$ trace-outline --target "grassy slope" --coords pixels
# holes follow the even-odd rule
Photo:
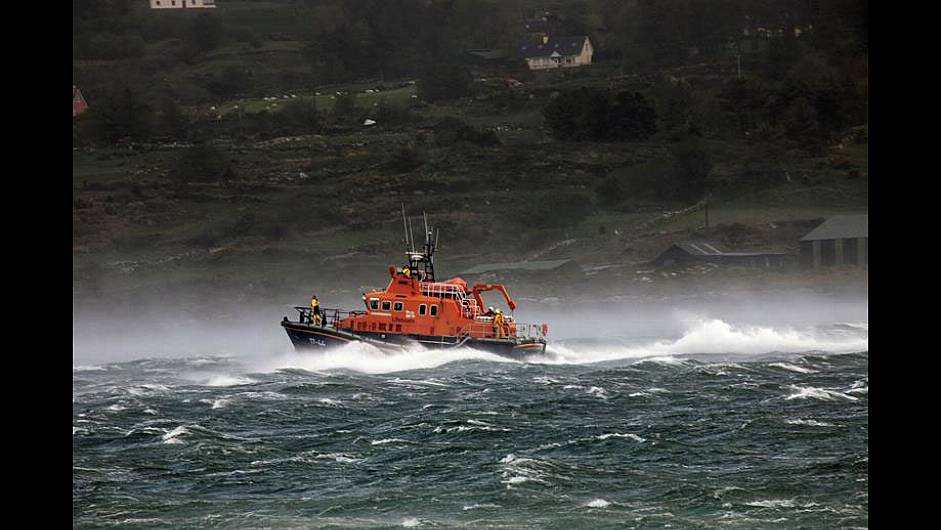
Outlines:
[[[619,265],[618,274],[603,273],[592,278],[623,280],[673,241],[687,237],[702,225],[703,211],[663,218],[662,211],[680,210],[688,204],[641,202],[624,211],[597,209],[584,222],[553,231],[534,230],[512,213],[535,192],[544,189],[591,192],[597,181],[595,170],[602,167],[626,181],[670,171],[669,146],[664,142],[568,144],[554,141],[543,131],[538,100],[513,112],[497,111],[481,102],[458,101],[416,109],[414,121],[366,128],[351,124],[329,135],[308,135],[282,142],[267,140],[235,145],[228,152],[239,175],[232,183],[194,186],[181,195],[165,176],[181,152],[172,145],[73,151],[73,266],[77,295],[123,293],[174,286],[205,287],[227,293],[263,290],[273,296],[288,296],[314,282],[325,291],[341,284],[351,297],[362,286],[382,282],[384,266],[399,258],[398,211],[403,202],[413,214],[425,209],[453,230],[443,233],[442,266],[451,273],[484,261],[575,256],[585,266]],[[788,157],[791,181],[767,184],[754,191],[718,191],[709,208],[711,225],[743,224],[762,230],[771,222],[819,218],[838,213],[868,210],[868,146],[848,144],[821,157]],[[254,71],[256,95],[215,105],[222,120],[237,120],[236,103],[248,114],[284,104],[263,99],[293,93],[301,100],[312,97],[300,41],[264,40],[261,48],[234,41],[188,65],[160,58],[166,43],[152,44],[143,60],[78,64],[75,71],[91,79],[106,79],[110,71],[133,70],[146,77],[159,70],[159,83],[176,91],[201,91],[203,82],[234,63]],[[496,129],[503,147],[433,146],[426,128],[443,116],[458,116],[476,127]],[[317,107],[329,112],[332,92],[346,89],[356,94],[358,107],[368,109],[382,98],[397,105],[411,105],[414,86],[402,80],[371,94],[377,83],[318,88]],[[526,85],[539,98],[567,85],[617,85],[615,70],[599,65],[576,72],[535,76]],[[271,20],[270,27],[253,29],[258,35],[274,34],[288,22],[282,5],[235,1],[218,13],[247,25],[257,19]],[[749,148],[739,143],[708,140],[716,174],[734,173]],[[425,161],[417,171],[400,175],[384,167],[392,150],[412,145]],[[251,214],[258,226],[288,227],[283,238],[227,233],[240,218]],[[312,219],[325,203],[340,216],[326,228]],[[854,167],[861,175],[853,180],[847,176]]]

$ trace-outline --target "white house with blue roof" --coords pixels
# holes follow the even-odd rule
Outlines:
[[[537,70],[572,67],[587,66],[591,64],[593,49],[590,39],[586,36],[560,37],[551,37],[545,36],[541,42],[522,44],[519,49],[519,54],[527,63],[530,70]]]

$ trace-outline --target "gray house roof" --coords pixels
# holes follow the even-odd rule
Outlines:
[[[579,54],[588,38],[587,36],[576,36],[572,37],[556,37],[552,38],[545,43],[538,42],[524,44],[520,46],[519,51],[520,57],[525,58],[547,57],[555,53],[562,56]]]
[[[568,264],[575,262],[570,259],[563,259],[559,260],[551,260],[533,261],[513,262],[482,264],[461,272],[462,275],[480,274],[493,271],[516,270],[541,271],[553,270]]]
[[[800,241],[806,241],[839,239],[868,238],[868,214],[861,215],[841,215],[832,217],[803,237]]]
[[[678,248],[691,256],[707,256],[718,257],[722,256],[729,257],[745,257],[785,255],[785,252],[772,251],[768,250],[749,252],[733,252],[723,245],[716,242],[690,241],[685,241],[672,244],[661,256],[669,252],[674,247]]]

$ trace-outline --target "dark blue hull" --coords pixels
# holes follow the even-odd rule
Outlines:
[[[466,347],[484,351],[511,358],[518,359],[545,353],[546,342],[532,339],[516,340],[482,339],[395,334],[370,332],[362,333],[353,333],[329,327],[321,327],[283,320],[282,324],[297,351],[324,350],[338,347],[354,342],[367,343],[385,351],[396,352],[417,344],[430,348],[438,348],[442,349]]]

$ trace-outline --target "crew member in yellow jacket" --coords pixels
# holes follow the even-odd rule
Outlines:
[[[322,321],[322,313],[321,315],[319,300],[316,295],[313,295],[310,303],[311,307],[311,323],[316,326],[320,326]]]
[[[503,338],[504,330],[504,317],[501,309],[496,309],[493,319],[494,330],[497,338]]]

